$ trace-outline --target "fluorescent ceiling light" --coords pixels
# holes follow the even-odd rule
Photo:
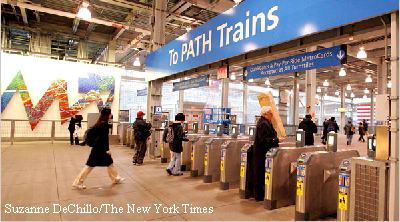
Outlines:
[[[89,4],[89,3],[84,1],[82,4],[82,5],[77,14],[77,17],[84,20],[88,21],[91,20],[91,13],[88,8]]]
[[[346,91],[345,93],[345,97],[349,96],[348,95]]]
[[[249,83],[250,81],[251,83],[255,81],[253,79],[249,79]]]
[[[336,91],[335,94],[337,96],[341,95],[340,94],[339,91]]]
[[[322,91],[320,87],[317,87],[317,93],[321,93]]]
[[[325,87],[328,87],[329,85],[328,79],[327,81],[326,79],[323,83],[324,88]]]
[[[352,89],[350,84],[348,84],[347,83],[346,90],[350,91]]]
[[[267,78],[265,82],[266,85],[269,86],[271,85],[269,78]]]
[[[135,61],[134,61],[133,65],[137,67],[140,66],[141,66],[141,64],[139,58],[140,57],[136,57]]]
[[[368,75],[365,80],[366,83],[371,83],[372,82],[372,78],[371,75]]]
[[[350,96],[352,97],[350,98],[354,98],[355,96],[353,92],[352,92]]]
[[[341,68],[339,72],[339,76],[342,77],[346,76],[347,74],[345,69],[343,68]]]
[[[235,73],[231,73],[230,79],[233,81],[236,80],[236,76]]]
[[[192,30],[192,27],[190,26],[188,26],[185,28],[187,32],[188,32]]]
[[[239,4],[242,0],[234,0],[235,4]]]
[[[366,87],[364,90],[365,95],[366,94],[370,93],[369,92],[369,91]]]
[[[367,99],[367,95],[365,95],[364,94],[363,99]]]
[[[367,58],[367,54],[364,47],[360,47],[358,53],[357,54],[357,58],[362,59],[363,59]]]
[[[387,88],[391,88],[392,87],[392,83],[390,79],[387,84]]]

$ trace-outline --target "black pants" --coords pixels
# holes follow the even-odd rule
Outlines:
[[[364,135],[360,135],[359,140],[360,141],[365,142]]]
[[[136,152],[133,158],[133,162],[136,163],[142,164],[147,150],[147,142],[146,140],[144,141],[136,141]]]
[[[70,144],[73,145],[74,143],[74,139],[73,135],[74,131],[69,130],[70,134]]]

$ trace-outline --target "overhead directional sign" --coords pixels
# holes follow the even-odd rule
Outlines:
[[[337,27],[394,11],[399,10],[399,0],[295,0],[246,0],[237,6],[217,16],[206,23],[170,42],[156,51],[149,54],[146,63],[147,68],[161,76],[165,76],[191,69],[262,48]]]
[[[206,86],[210,85],[209,84],[209,75],[202,75],[202,76],[195,78],[193,78],[191,79],[173,83],[173,91],[186,90],[184,89],[196,88]]]
[[[246,67],[244,73],[246,79],[253,79],[266,77],[273,76],[290,73],[297,72],[319,68],[334,66],[346,63],[347,57],[347,48],[346,45],[336,46],[302,54],[292,56],[267,62]]]

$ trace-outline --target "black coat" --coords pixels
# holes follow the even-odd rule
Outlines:
[[[76,119],[73,117],[71,117],[68,128],[69,131],[74,132],[75,128],[75,124],[77,123],[77,119]]]
[[[113,160],[111,156],[107,152],[109,149],[109,129],[111,126],[107,123],[109,122],[103,122],[98,126],[94,126],[93,129],[96,136],[95,144],[91,150],[91,152],[87,161],[86,165],[91,167],[102,166],[108,166],[112,164]]]
[[[151,131],[151,124],[146,122],[146,121],[141,118],[136,118],[135,122],[133,123],[133,127],[134,131],[135,141],[146,141],[147,139],[151,134],[150,129]]]
[[[177,153],[181,153],[183,150],[183,144],[182,146],[183,141],[187,141],[185,134],[183,131],[183,129],[182,124],[178,122],[175,122],[171,124],[166,128],[165,129],[163,135],[163,141],[166,142],[166,139],[169,127],[172,127],[174,135],[173,143],[169,144],[170,151]]]
[[[303,129],[303,130],[305,133],[305,145],[314,145],[314,133],[317,133],[317,127],[315,123],[310,119],[304,119],[299,125],[299,129]]]
[[[254,196],[256,200],[264,200],[265,175],[265,164],[266,154],[271,148],[279,146],[279,141],[277,137],[277,134],[271,122],[262,116],[257,124],[254,144],[253,157],[253,161],[254,175],[253,173]]]

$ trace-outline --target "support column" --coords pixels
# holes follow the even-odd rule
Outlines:
[[[320,116],[319,125],[322,126],[325,119],[324,118],[324,102],[322,93],[321,92],[320,101]]]
[[[378,94],[385,94],[389,93],[387,91],[387,63],[383,60],[385,59],[381,58],[380,61],[377,66],[378,77],[377,79],[378,87],[377,85],[378,90]]]
[[[229,100],[228,102],[229,92],[229,79],[223,79],[221,80],[222,84],[222,90],[221,103],[221,107],[225,108],[229,106]]]
[[[341,87],[340,98],[341,96],[341,108],[346,108],[345,99],[346,99],[345,94],[345,87],[344,83]],[[346,119],[345,112],[341,112],[340,115],[340,128],[338,129],[342,130],[346,123]]]
[[[368,131],[371,132],[372,126],[375,125],[374,122],[375,106],[374,98],[375,94],[374,89],[371,89],[370,92],[371,97],[370,98],[370,108],[371,106],[370,113],[370,127],[368,127]]]
[[[184,113],[184,90],[180,90],[179,93],[179,103],[178,112]]]
[[[151,31],[151,51],[154,51],[159,48],[165,44],[165,31],[166,19],[167,13],[166,15],[167,7],[167,0],[155,0],[155,5],[153,2],[153,15],[151,19],[152,30]]]
[[[88,57],[87,42],[83,40],[81,40],[78,45],[78,47],[77,58],[82,59],[87,59]]]
[[[299,89],[298,78],[298,74],[296,73],[294,74],[293,89],[293,105],[292,103],[293,109],[292,118],[292,124],[297,126],[299,123]]]
[[[279,89],[279,102],[278,106],[279,114],[281,118],[283,125],[287,125],[288,105],[289,96],[287,90],[285,89]]]
[[[400,137],[399,130],[399,95],[400,97],[399,88],[400,84],[399,63],[399,16],[398,12],[391,13],[391,79],[392,83],[391,94],[391,101],[390,99],[391,107],[391,114],[390,118],[391,122],[390,133],[391,138],[390,145],[390,162],[389,185],[389,204],[388,202],[389,210],[389,220],[394,221],[399,221],[399,162]]]
[[[306,73],[306,85],[305,89],[306,95],[306,112],[304,113],[312,115],[312,118],[315,119],[315,105],[316,85],[316,69],[311,69],[313,70],[307,70]],[[318,47],[314,46],[307,49],[307,52],[315,51],[317,48]]]
[[[107,52],[107,60],[105,61],[112,63],[116,62],[115,61],[116,44],[116,40],[113,40],[109,42]]]
[[[245,132],[247,135],[248,120],[247,115],[248,117],[248,84],[247,82],[243,82],[243,123],[245,127]]]

